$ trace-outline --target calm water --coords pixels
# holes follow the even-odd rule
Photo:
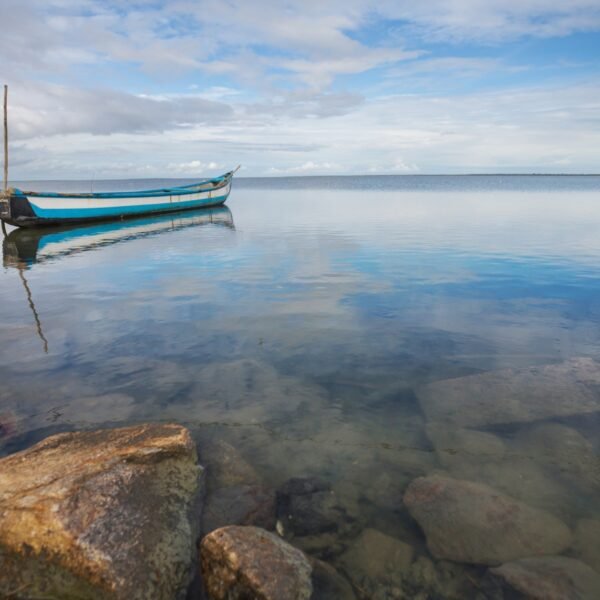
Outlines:
[[[309,534],[293,523],[284,525],[290,541],[332,564],[368,597],[391,598],[420,591],[433,597],[464,597],[466,586],[479,581],[486,570],[437,560],[427,550],[424,535],[403,506],[402,495],[413,478],[434,473],[482,483],[556,516],[573,532],[575,541],[561,552],[599,568],[599,548],[588,548],[577,532],[600,525],[599,456],[600,434],[600,364],[585,359],[600,359],[600,177],[422,177],[237,180],[226,209],[158,217],[71,230],[11,235],[4,240],[4,267],[0,272],[0,420],[0,455],[16,451],[58,430],[147,421],[176,421],[190,426],[201,445],[225,439],[251,464],[266,487],[278,488],[292,477],[319,477],[332,489],[333,505],[316,499],[307,516]],[[403,573],[360,564],[348,550],[365,528],[376,529],[415,548],[415,563]],[[456,379],[490,373],[495,377],[478,388],[485,406],[473,401],[473,379]],[[568,373],[538,368],[521,391],[524,368],[545,365],[565,366]],[[558,400],[544,400],[563,381],[568,410]],[[94,182],[94,191],[125,186],[114,182]],[[63,182],[36,186],[66,189],[83,187]],[[131,181],[126,187],[152,187],[156,182]]]

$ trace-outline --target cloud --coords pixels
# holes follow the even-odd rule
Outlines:
[[[156,97],[143,96],[107,89],[97,89],[93,90],[48,84],[29,84],[16,87],[11,97],[11,137],[17,140],[58,134],[83,133],[98,135],[108,135],[118,133],[137,133],[160,132],[177,128],[184,128],[206,123],[222,122],[232,117],[234,111],[228,104],[204,99],[196,96]]]
[[[343,167],[338,164],[328,163],[316,163],[312,161],[308,161],[302,164],[292,166],[285,168],[281,168],[271,167],[268,171],[269,174],[276,175],[301,175],[324,174],[339,173],[343,171]]]
[[[394,94],[366,100],[350,112],[325,118],[309,118],[283,113],[275,121],[266,115],[247,114],[236,107],[234,118],[208,124],[174,128],[166,135],[157,131],[136,135],[126,133],[92,137],[82,133],[22,140],[14,157],[22,164],[15,166],[13,178],[41,177],[100,177],[126,176],[128,172],[148,176],[173,176],[187,165],[192,173],[196,159],[206,166],[211,162],[230,168],[242,162],[248,175],[398,173],[513,172],[551,171],[558,172],[595,172],[600,161],[600,108],[600,86],[590,84],[464,93],[448,97],[437,95],[422,96]],[[135,165],[145,166],[141,172]]]
[[[420,170],[416,164],[412,163],[407,163],[403,158],[397,158],[390,163],[380,164],[371,164],[366,170],[366,172],[376,174],[401,174],[418,173]]]
[[[433,0],[423,3],[406,0],[332,0],[328,2],[257,0],[251,3],[241,0],[206,0],[202,2],[183,0],[127,3],[116,0],[4,0],[0,5],[0,21],[4,25],[0,48],[5,68],[15,76],[24,71],[42,74],[67,71],[75,65],[133,64],[144,73],[169,77],[186,72],[197,72],[229,74],[247,82],[249,78],[270,86],[282,78],[313,87],[324,87],[339,75],[359,73],[422,55],[421,48],[404,48],[407,39],[423,37],[449,41],[467,40],[490,43],[522,36],[564,36],[580,31],[592,31],[600,29],[600,3],[596,0],[571,0],[562,4],[545,0],[521,0],[517,3],[500,0]],[[379,25],[380,35],[365,38],[361,34],[372,25]]]
[[[110,65],[125,63],[136,66],[144,73],[168,77],[187,72],[231,75],[242,81],[260,81],[267,86],[284,79],[312,87],[324,87],[340,74],[359,73],[381,65],[416,56],[417,52],[398,48],[378,48],[356,41],[348,32],[361,27],[371,7],[357,3],[355,10],[335,1],[329,10],[310,3],[283,3],[266,0],[249,3],[236,0],[232,2],[185,2],[127,3],[93,0],[81,3],[73,0],[50,0],[46,3],[36,0],[5,0],[0,8],[0,20],[9,30],[0,40],[0,49],[16,77],[24,69],[46,75],[50,72],[63,72],[83,64]]]
[[[387,78],[391,78],[423,75],[430,76],[437,76],[442,72],[446,77],[450,74],[454,77],[470,77],[488,74],[493,71],[504,70],[514,70],[516,67],[509,67],[497,58],[478,58],[454,56],[447,56],[435,58],[427,58],[420,60],[410,61],[403,64],[387,70],[385,74]]]
[[[417,51],[409,52],[401,50],[371,49],[364,49],[355,55],[345,56],[315,60],[300,58],[283,60],[275,64],[295,74],[298,79],[311,87],[322,88],[331,83],[336,76],[361,73],[377,67],[395,63],[420,56],[421,52]]]
[[[124,174],[127,164],[134,173],[162,176],[212,163],[231,166],[241,162],[254,174],[292,173],[421,172],[522,169],[597,170],[600,122],[593,56],[587,61],[577,37],[565,43],[565,55],[556,59],[537,56],[543,67],[516,61],[544,38],[600,30],[600,0],[551,3],[546,0],[432,0],[424,4],[406,0],[360,0],[300,1],[185,0],[124,2],[120,0],[4,0],[0,4],[2,76],[10,85],[10,126],[14,172],[33,177]],[[517,69],[523,69],[532,80],[526,88]],[[550,64],[554,80],[539,75]]]
[[[181,163],[170,163],[167,167],[168,172],[173,174],[173,176],[186,175],[194,176],[211,172],[221,171],[225,169],[224,165],[212,161],[207,163],[197,160]]]
[[[596,0],[571,0],[562,3],[552,2],[548,0],[521,0],[517,1],[497,0],[430,0],[426,3],[419,3],[402,0],[382,0],[379,4],[380,14],[392,19],[401,20],[409,24],[417,34],[424,35],[435,40],[456,41],[468,40],[492,44],[522,36],[543,37],[566,36],[576,32],[598,30],[600,26],[600,3]]]
[[[311,117],[322,118],[342,115],[351,112],[365,101],[365,97],[356,93],[322,93],[305,90],[287,92],[256,103],[250,103],[244,106],[244,110],[247,115],[268,115],[271,119],[283,116],[293,116],[298,118]]]

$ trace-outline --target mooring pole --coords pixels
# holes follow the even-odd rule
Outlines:
[[[4,192],[6,192],[8,188],[8,113],[8,85],[5,84],[4,87]]]
[[[3,118],[4,125],[4,181],[3,190],[0,194],[0,200],[7,203],[9,207],[8,192],[8,128],[8,87],[5,83],[4,88],[4,120]],[[6,237],[7,234],[4,220],[1,218],[1,226],[3,235]]]

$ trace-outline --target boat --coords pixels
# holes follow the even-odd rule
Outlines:
[[[226,202],[230,192],[233,177],[238,168],[217,177],[206,179],[187,185],[137,191],[73,193],[24,191],[16,188],[8,188],[0,200],[0,218],[3,222],[19,227],[30,227],[84,223],[90,221],[122,219],[144,215],[220,206]]]

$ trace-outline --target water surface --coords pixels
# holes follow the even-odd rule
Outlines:
[[[417,558],[432,562],[438,584],[410,573],[399,576],[363,573],[353,583],[372,597],[394,597],[395,589],[459,598],[464,581],[478,581],[486,570],[436,560],[428,552],[422,532],[403,507],[402,495],[413,478],[434,473],[482,483],[556,516],[574,532],[589,521],[600,525],[599,478],[600,400],[595,410],[547,408],[534,415],[519,409],[508,419],[479,415],[462,423],[460,415],[451,423],[423,403],[423,390],[436,381],[443,401],[445,380],[498,372],[508,378],[528,367],[600,358],[600,177],[470,177],[303,178],[237,180],[225,209],[163,216],[68,230],[12,234],[4,240],[4,268],[0,273],[0,411],[3,454],[14,452],[56,431],[148,421],[176,421],[189,426],[199,441],[221,439],[231,443],[256,470],[264,484],[276,489],[293,477],[319,477],[335,492],[338,522],[326,511],[332,525],[308,536],[290,534],[291,541],[348,573],[346,551],[365,529],[375,529],[414,547]],[[488,434],[489,448],[503,448],[495,457],[460,442],[465,431]],[[156,186],[157,182],[94,182],[94,190]],[[73,189],[83,184],[37,182],[23,187]],[[564,553],[593,562],[586,552],[575,546]],[[542,392],[548,384],[544,370],[534,382]],[[515,399],[499,395],[500,406]]]

